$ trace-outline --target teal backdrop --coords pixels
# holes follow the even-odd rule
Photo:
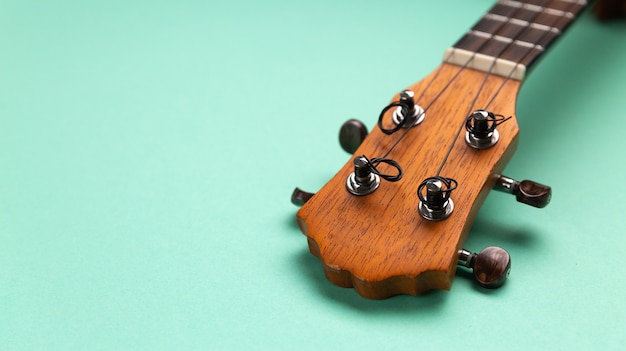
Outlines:
[[[306,240],[295,224],[296,207],[288,201],[295,185],[314,192],[351,158],[338,147],[338,129],[347,118],[359,118],[372,128],[380,110],[394,94],[437,68],[443,54],[492,4],[491,0],[383,1],[39,1],[3,0],[0,4],[0,350],[232,350],[255,349],[306,350],[452,349],[485,350],[622,350],[625,343],[626,301],[626,204],[626,21],[599,23],[587,12],[540,62],[521,88],[517,109],[521,131],[518,151],[505,171],[510,177],[535,180],[553,186],[553,203],[541,210],[521,205],[503,193],[490,193],[465,244],[472,251],[491,245],[503,246],[511,253],[513,265],[510,279],[500,291],[483,291],[464,275],[458,276],[451,290],[372,301],[326,282],[319,261],[308,253]]]

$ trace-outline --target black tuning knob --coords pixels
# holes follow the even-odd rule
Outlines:
[[[501,287],[504,283],[509,275],[511,266],[511,261],[509,253],[505,250],[499,247],[490,246],[484,249],[478,254],[463,249],[459,251],[458,264],[472,269],[476,282],[483,287],[493,289]]]
[[[340,144],[343,150],[353,155],[355,152],[366,137],[368,135],[368,131],[365,125],[361,121],[354,119],[350,119],[341,126],[339,134],[339,138]]]
[[[494,188],[493,189],[515,195],[518,202],[524,203],[537,208],[542,208],[548,205],[551,199],[551,187],[529,180],[518,181],[503,175],[498,175]]]

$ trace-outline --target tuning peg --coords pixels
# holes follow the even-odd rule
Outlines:
[[[368,134],[368,131],[366,127],[361,121],[354,119],[350,119],[343,124],[340,129],[339,138],[340,144],[344,151],[353,154],[357,149]]]
[[[459,251],[458,265],[473,269],[474,277],[477,283],[483,287],[491,289],[498,288],[503,285],[510,273],[511,261],[509,253],[505,250],[499,247],[490,246],[484,249],[478,254],[463,249]]]
[[[360,156],[353,159],[354,167],[354,171],[348,177],[346,183],[346,187],[349,192],[354,195],[361,196],[370,194],[378,188],[380,184],[380,176],[372,172],[370,161],[364,156]]]
[[[496,190],[515,195],[518,202],[524,203],[537,208],[542,208],[548,205],[551,199],[551,187],[529,180],[518,181],[503,175],[498,175],[494,188]]]
[[[415,103],[415,96],[414,91],[410,90],[403,90],[399,95],[399,102],[405,106],[406,110],[404,110],[402,106],[397,107],[392,116],[392,119],[396,125],[401,125],[406,128],[410,128],[419,124],[424,120],[425,114],[424,109]]]
[[[315,195],[314,193],[305,192],[300,189],[296,187],[293,192],[291,196],[291,203],[297,206],[301,206],[305,204],[309,199]]]
[[[465,126],[467,130],[466,135],[466,143],[473,148],[478,149],[486,149],[496,144],[499,138],[499,133],[496,128],[498,121],[494,113],[484,110],[478,110],[473,112],[471,116],[466,121]]]
[[[456,180],[448,178],[438,177],[431,177],[422,182],[418,188],[417,193],[420,200],[418,206],[418,210],[422,217],[428,220],[435,221],[439,221],[448,218],[454,209],[454,203],[450,197],[452,191],[456,188],[457,184]],[[426,189],[425,194],[423,189]]]

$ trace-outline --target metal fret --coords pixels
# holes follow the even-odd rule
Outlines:
[[[505,23],[511,23],[519,26],[526,27],[530,27],[541,30],[548,31],[552,31],[556,33],[561,33],[559,28],[541,24],[537,23],[534,23],[514,18],[509,18],[502,16],[489,13],[484,16],[484,18],[494,20]]]
[[[515,1],[505,0],[501,0],[497,3],[504,5],[512,7],[520,8],[523,7],[523,4]]]
[[[562,32],[558,28],[540,24],[534,23],[530,23],[529,26],[530,28],[537,29],[541,31],[550,32],[552,32],[556,34],[560,34]]]
[[[537,44],[534,44],[518,40],[515,40],[513,43],[520,46],[530,48],[535,48],[541,51],[545,50],[544,49],[541,45]]]
[[[541,50],[545,49],[539,44],[534,44],[530,42],[519,40],[514,40],[511,38],[501,36],[473,30],[469,30],[467,34],[476,36],[488,40],[493,39],[504,43],[518,45],[525,47],[531,47],[529,48],[535,47]]]
[[[536,12],[542,12],[546,9],[544,7],[536,5],[528,4],[526,4],[522,6],[525,7],[523,8]]]
[[[570,12],[568,12],[560,10],[549,8],[545,8],[543,12],[545,12],[552,15],[570,18],[572,18],[575,16]]]
[[[584,6],[587,5],[587,1],[585,0],[561,0],[559,1],[570,3]]]

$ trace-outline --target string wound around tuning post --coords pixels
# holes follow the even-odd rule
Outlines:
[[[403,174],[402,168],[396,161],[386,158],[374,158],[370,160],[363,155],[354,158],[354,171],[348,177],[346,181],[346,187],[349,192],[354,195],[361,196],[370,194],[373,192],[379,187],[381,178],[390,182],[397,182],[402,178]],[[381,163],[385,163],[397,170],[397,174],[385,174],[380,172],[376,166]]]
[[[399,100],[391,103],[384,108],[379,115],[378,126],[383,133],[390,135],[403,128],[411,128],[421,123],[425,117],[425,109],[415,103],[414,91],[410,90],[405,90],[400,93]],[[392,120],[395,126],[388,129],[383,126],[383,118],[387,111],[388,111],[394,107],[397,108],[393,111]]]
[[[419,200],[418,210],[422,217],[431,221],[439,221],[448,218],[454,210],[454,203],[450,196],[452,191],[456,189],[457,185],[457,181],[451,178],[447,178],[439,176],[436,176],[425,179],[418,188],[417,193]]]
[[[466,133],[465,139],[467,144],[471,147],[477,149],[485,149],[491,147],[497,143],[499,139],[499,133],[497,129],[497,126],[505,122],[511,118],[511,116],[506,117],[484,110],[476,110],[467,118],[465,123]]]

